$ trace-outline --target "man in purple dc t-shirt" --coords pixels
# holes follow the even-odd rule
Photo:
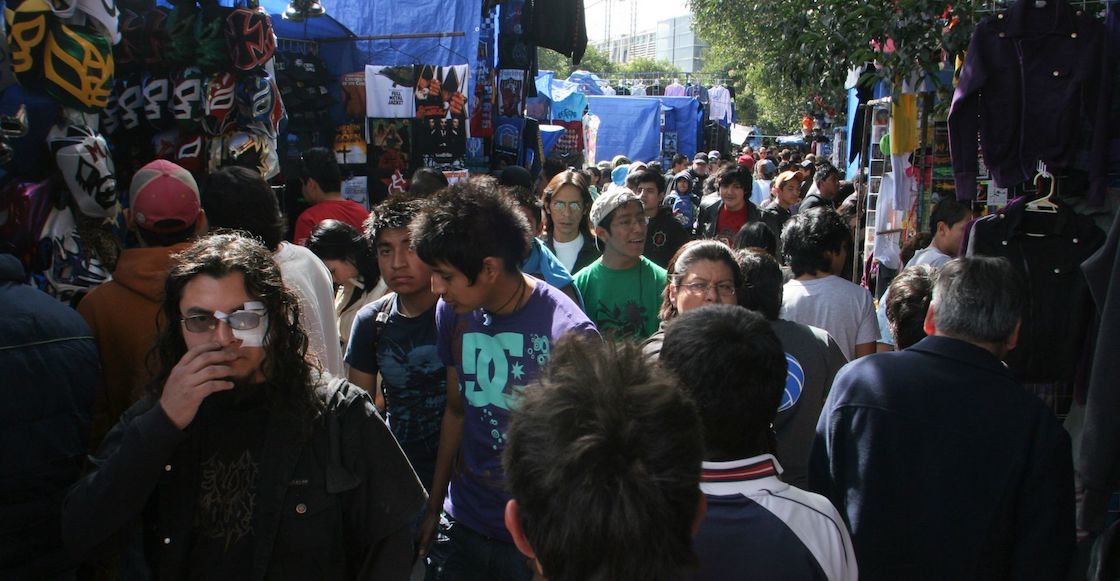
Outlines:
[[[419,257],[432,268],[432,290],[442,295],[436,311],[437,343],[441,359],[447,367],[448,394],[430,499],[418,541],[419,555],[426,555],[442,508],[456,521],[450,532],[450,547],[442,578],[446,581],[468,580],[529,581],[534,571],[514,545],[504,523],[504,512],[509,496],[501,463],[510,411],[516,404],[519,390],[534,383],[557,340],[571,332],[599,337],[598,330],[569,297],[545,283],[522,273],[518,267],[530,250],[531,236],[527,222],[508,196],[499,193],[497,183],[489,178],[476,178],[456,184],[436,195],[410,226],[412,243]]]

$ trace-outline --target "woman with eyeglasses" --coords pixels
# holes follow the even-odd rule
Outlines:
[[[714,240],[692,240],[683,245],[671,259],[667,271],[668,282],[663,293],[663,301],[659,315],[661,322],[660,328],[642,344],[643,352],[652,359],[656,359],[660,352],[666,324],[684,312],[709,304],[738,304],[737,293],[741,280],[741,272],[732,250],[724,243]]]
[[[569,273],[574,274],[597,259],[601,253],[594,241],[590,227],[589,216],[592,200],[587,179],[582,173],[572,170],[566,170],[556,175],[547,185],[544,191],[545,232],[543,238],[547,247],[557,256]]]

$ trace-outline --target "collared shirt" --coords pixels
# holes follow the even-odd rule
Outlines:
[[[700,568],[692,578],[719,580],[747,578],[796,580],[800,579],[855,580],[858,574],[854,551],[846,526],[835,509],[826,498],[791,486],[779,479],[782,469],[774,455],[764,454],[749,458],[725,462],[703,462],[700,487],[708,502],[708,510],[694,539],[694,548],[700,559]]]

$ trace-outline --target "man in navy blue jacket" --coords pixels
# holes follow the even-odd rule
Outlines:
[[[862,579],[1065,579],[1074,549],[1074,502],[1070,440],[1044,402],[1024,391],[1001,360],[1016,344],[1026,293],[1024,282],[1005,259],[978,257],[952,260],[941,269],[924,326],[928,337],[902,352],[876,354],[849,364],[838,375],[818,424],[810,466],[810,488],[830,498],[850,526]]]

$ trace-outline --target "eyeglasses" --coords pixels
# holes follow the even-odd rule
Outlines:
[[[243,331],[257,328],[267,313],[262,303],[252,303],[261,307],[238,310],[228,314],[223,313],[219,311],[212,314],[199,314],[183,317],[181,320],[187,330],[194,333],[201,333],[212,332],[217,328],[220,321],[226,322],[232,330]]]
[[[579,201],[563,202],[565,201],[554,201],[551,205],[553,211],[562,211],[566,209],[575,212],[580,212],[582,209],[582,203]]]
[[[650,186],[652,187],[640,187],[635,191],[639,196],[643,196],[649,194],[655,194],[659,193],[656,187]]]
[[[710,290],[714,289],[718,295],[726,297],[734,296],[737,290],[734,284],[730,282],[711,283],[701,282],[700,281],[682,284],[677,284],[678,288],[683,288],[695,294],[707,294]]]

